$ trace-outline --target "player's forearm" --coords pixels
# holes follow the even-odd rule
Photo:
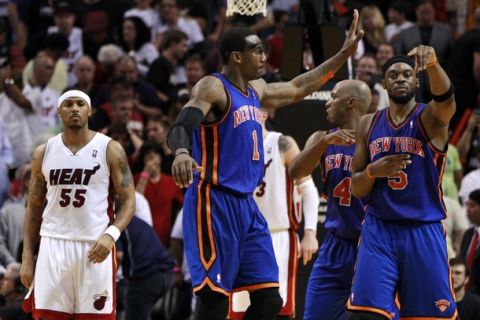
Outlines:
[[[353,174],[351,180],[351,189],[352,193],[357,199],[361,199],[365,197],[370,194],[372,189],[375,182],[375,178],[370,174],[367,173],[367,167],[362,171],[360,171]]]
[[[300,179],[306,176],[311,174],[316,168],[321,157],[324,153],[328,147],[328,145],[325,141],[324,137],[320,137],[314,144],[307,148],[303,150],[294,158],[289,166],[288,171],[289,174],[292,179]]]
[[[121,199],[121,208],[119,212],[117,213],[114,221],[113,224],[114,225],[118,228],[120,232],[122,232],[126,229],[132,218],[135,212],[136,208],[135,201],[135,197],[133,196],[125,199]]]
[[[43,208],[32,208],[28,206],[25,213],[24,223],[23,240],[23,248],[22,259],[33,258],[36,246],[40,237],[40,229],[42,221],[42,214]]]
[[[305,231],[310,230],[316,233],[318,221],[318,209],[320,201],[318,191],[311,177],[309,179],[297,186],[302,196],[302,204],[304,216],[304,225]]]
[[[303,97],[308,95],[316,91],[322,86],[330,79],[334,76],[334,75],[347,60],[349,57],[348,53],[340,51],[335,55],[320,65],[315,68],[292,79],[291,83],[300,90],[299,96]]]

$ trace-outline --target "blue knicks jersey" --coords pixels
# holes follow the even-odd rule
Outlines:
[[[327,207],[327,216],[325,224],[325,228],[338,236],[346,238],[354,238],[360,235],[361,224],[365,215],[362,203],[351,194],[351,173],[352,161],[355,151],[355,143],[348,146],[330,145],[326,150],[321,160],[321,168],[323,183],[323,194],[328,198]],[[334,129],[329,132],[335,131],[339,129]]]
[[[397,220],[412,220],[430,222],[439,221],[445,218],[445,209],[442,198],[441,182],[445,164],[446,153],[431,145],[422,125],[420,115],[427,106],[423,104],[418,104],[404,122],[395,127],[388,116],[388,108],[379,111],[374,117],[368,136],[367,142],[370,163],[388,155],[399,154],[410,154],[411,164],[394,176],[386,178],[376,178],[370,197],[371,201],[368,205],[366,212],[382,219]]]
[[[214,76],[221,80],[227,94],[228,105],[226,113],[222,119],[212,125],[202,125],[194,131],[193,140],[192,156],[204,170],[196,178],[241,194],[251,194],[262,179],[264,163],[262,129],[260,121],[260,113],[261,109],[259,97],[253,88],[249,84],[246,94],[236,87],[219,73],[215,73]]]

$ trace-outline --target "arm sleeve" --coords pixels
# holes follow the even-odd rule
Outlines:
[[[304,229],[310,229],[315,231],[317,230],[318,214],[318,208],[320,201],[317,188],[311,178],[297,186],[302,196],[302,203],[304,218]]]

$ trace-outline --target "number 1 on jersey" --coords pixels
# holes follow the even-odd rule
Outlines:
[[[252,159],[257,161],[260,160],[260,155],[258,149],[258,140],[257,131],[255,130],[252,131],[253,147],[253,154]]]

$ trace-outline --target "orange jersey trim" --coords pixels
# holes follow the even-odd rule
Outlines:
[[[225,290],[222,288],[215,285],[207,276],[203,282],[200,285],[193,288],[193,292],[195,293],[199,291],[205,287],[206,286],[207,286],[213,291],[223,294],[228,297],[230,297],[230,293]]]
[[[253,291],[266,288],[279,287],[279,283],[277,282],[274,282],[270,283],[263,283],[245,286],[235,288],[232,290],[233,292],[246,291]]]
[[[356,306],[352,305],[350,299],[348,299],[347,304],[347,308],[348,310],[361,311],[365,311],[374,313],[382,315],[389,319],[393,319],[394,315],[384,310],[372,307],[358,306]]]

